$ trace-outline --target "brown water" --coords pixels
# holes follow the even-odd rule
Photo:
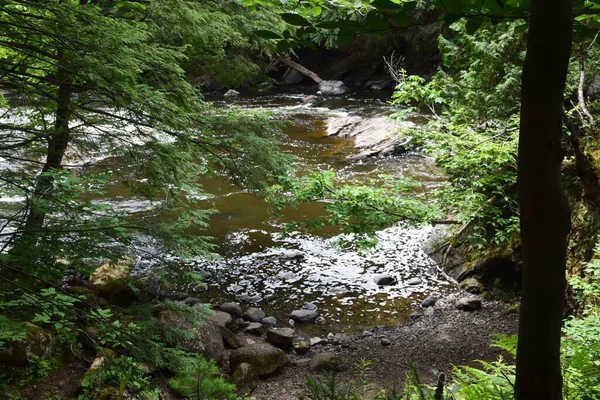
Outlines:
[[[359,331],[375,325],[394,325],[407,317],[428,294],[450,291],[453,284],[420,248],[431,232],[431,227],[411,228],[395,226],[379,232],[380,242],[374,250],[364,253],[341,250],[336,244],[339,232],[332,227],[311,234],[296,232],[284,238],[280,233],[285,222],[309,220],[323,214],[322,204],[308,204],[275,217],[262,199],[219,179],[204,179],[202,183],[209,196],[198,201],[200,206],[219,210],[210,219],[211,229],[198,233],[214,237],[220,260],[197,259],[192,265],[204,275],[208,290],[198,295],[208,302],[239,301],[247,305],[256,305],[278,318],[278,326],[287,326],[290,311],[300,308],[307,301],[315,303],[326,322],[322,325],[305,325],[297,328],[308,335]],[[326,133],[326,119],[332,116],[358,115],[363,117],[390,115],[394,110],[381,95],[348,96],[323,102],[318,105],[307,105],[301,100],[305,94],[311,94],[302,92],[243,96],[233,101],[238,107],[267,109],[292,122],[284,129],[284,150],[298,157],[298,171],[333,169],[342,181],[363,181],[383,174],[414,179],[424,184],[423,194],[444,182],[444,178],[426,157],[415,152],[398,157],[357,159],[353,139],[328,137]],[[152,204],[133,197],[121,185],[111,185],[106,192],[111,205],[116,209],[137,213],[151,208]],[[161,247],[142,237],[139,244],[138,271],[151,269],[155,264],[143,254],[156,252]],[[373,281],[374,275],[388,272],[398,279],[398,285],[378,288]],[[10,210],[13,199],[0,199],[0,208]],[[208,99],[225,108],[232,100]]]
[[[306,325],[298,328],[309,335],[344,332],[356,332],[375,325],[394,325],[407,318],[408,314],[418,308],[420,301],[429,294],[449,291],[453,285],[420,248],[431,233],[431,227],[417,229],[394,226],[379,233],[380,242],[374,250],[364,253],[340,250],[335,243],[339,232],[332,228],[312,234],[298,232],[284,238],[279,234],[283,223],[312,219],[323,213],[321,204],[309,204],[275,218],[261,199],[218,180],[204,181],[206,191],[214,196],[204,201],[206,205],[220,210],[211,220],[210,235],[216,238],[222,259],[215,261],[197,260],[196,267],[202,271],[209,286],[205,295],[213,301],[237,301],[260,306],[270,315],[277,316],[280,326],[286,326],[291,311],[302,307],[305,301],[314,302],[326,321],[324,325]],[[326,118],[335,115],[379,116],[392,114],[393,110],[384,100],[373,97],[349,97],[321,103],[318,107],[304,105],[299,94],[281,94],[238,99],[237,105],[250,108],[260,107],[274,111],[291,120],[291,125],[284,129],[284,150],[299,157],[299,171],[333,169],[342,181],[359,181],[376,177],[380,174],[408,177],[424,183],[424,193],[443,183],[444,179],[428,159],[417,153],[388,158],[356,159],[353,139],[326,136]],[[373,281],[374,275],[388,272],[398,278],[399,284],[387,287],[377,287]]]

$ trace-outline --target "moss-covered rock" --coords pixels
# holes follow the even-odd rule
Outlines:
[[[231,383],[236,384],[239,395],[245,395],[250,393],[257,387],[259,380],[259,376],[257,372],[251,364],[245,363],[241,363],[235,370],[231,378]]]
[[[123,306],[129,305],[136,300],[137,294],[130,277],[131,268],[132,270],[134,263],[133,257],[125,256],[115,263],[109,262],[102,265],[94,271],[90,277],[91,282],[99,293],[101,297],[105,298],[110,303]]]
[[[33,357],[44,359],[51,357],[54,351],[56,343],[56,338],[52,333],[42,328],[30,323],[23,323],[29,331],[22,341],[8,342],[5,347],[0,353],[0,363],[6,365],[21,367],[26,366]]]
[[[183,349],[195,353],[200,353],[206,357],[215,360],[218,364],[222,361],[224,354],[224,345],[221,330],[214,322],[208,321],[193,321],[186,317],[183,313],[171,309],[158,311],[157,324],[165,333],[165,339],[170,346]],[[172,334],[177,331],[180,334]]]
[[[269,344],[263,343],[257,343],[235,350],[231,355],[230,362],[234,372],[241,364],[246,363],[250,365],[255,369],[259,376],[269,376],[282,367],[288,364],[288,361],[285,352]]]

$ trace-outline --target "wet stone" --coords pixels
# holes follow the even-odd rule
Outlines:
[[[314,303],[310,302],[304,302],[303,307],[303,309],[314,311],[318,310],[317,309],[317,307]]]
[[[315,319],[315,323],[318,325],[322,325],[325,324],[326,321],[324,317],[320,316]]]
[[[375,276],[373,280],[376,285],[381,286],[395,285],[397,282],[396,278],[391,275],[385,274],[381,274],[383,275],[379,275]]]

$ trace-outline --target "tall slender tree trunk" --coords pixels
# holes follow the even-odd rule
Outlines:
[[[63,68],[64,57],[60,52],[57,58],[59,65],[56,76],[58,84],[56,95],[56,110],[54,114],[55,119],[52,131],[48,135],[48,145],[46,153],[46,160],[41,170],[32,195],[27,206],[27,216],[24,223],[20,228],[22,232],[16,239],[10,253],[12,257],[21,258],[29,253],[30,247],[35,244],[42,228],[47,214],[43,202],[49,199],[52,195],[52,190],[54,183],[54,178],[48,172],[60,169],[70,140],[70,133],[69,124],[71,117],[71,106],[72,88],[71,77]]]
[[[521,218],[521,236],[524,268],[522,297],[520,315],[515,394],[518,400],[549,400],[562,399],[562,380],[560,366],[560,351],[561,329],[564,303],[567,238],[570,228],[570,215],[561,180],[560,168],[563,156],[561,147],[563,94],[571,48],[572,21],[570,0],[532,0],[527,51],[523,72],[521,98],[521,120],[518,156],[518,172]]]

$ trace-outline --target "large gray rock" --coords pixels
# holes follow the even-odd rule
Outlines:
[[[254,307],[250,307],[252,308],[247,309],[243,316],[244,319],[248,321],[254,322],[258,322],[262,319],[266,317],[265,313],[262,309]]]
[[[357,116],[346,116],[344,117],[332,117],[327,120],[327,135],[332,136],[349,137],[355,139],[355,145],[359,150],[359,156],[362,157],[394,155],[405,153],[409,142],[400,132],[403,128],[413,128],[417,126],[409,121],[399,121],[384,117],[365,118]]]
[[[345,84],[341,81],[330,80],[330,81],[325,80],[319,83],[319,89],[322,95],[327,96],[335,96],[344,94],[348,92],[348,89]]]
[[[231,378],[231,383],[235,384],[240,395],[245,395],[251,393],[257,386],[259,382],[259,377],[257,372],[253,366],[247,363],[241,363],[235,370]]]
[[[243,363],[247,363],[255,369],[259,376],[267,376],[272,374],[280,368],[288,364],[287,356],[284,351],[269,344],[265,343],[257,343],[243,347],[232,352],[230,359],[231,365],[234,371]]]
[[[421,308],[426,308],[434,306],[439,299],[439,297],[434,295],[430,295],[432,296],[428,296],[421,304]]]
[[[313,310],[309,310],[304,309],[300,310],[296,310],[292,312],[290,316],[294,321],[299,322],[309,322],[313,321],[318,317],[318,313]]]
[[[23,327],[29,331],[22,341],[11,341],[6,343],[5,347],[0,353],[0,364],[22,367],[26,366],[30,359],[34,358],[45,359],[50,357],[54,350],[56,343],[56,338],[52,333],[31,323],[25,323]]]
[[[219,310],[220,310],[229,314],[230,314],[233,319],[236,319],[242,317],[243,313],[242,309],[239,303],[227,302],[229,303],[224,303],[219,306]]]
[[[339,356],[334,353],[327,352],[319,354],[314,357],[309,364],[310,371],[315,372],[321,372],[340,371],[344,370],[344,365],[342,360]]]
[[[252,322],[244,329],[244,333],[253,334],[251,335],[261,336],[264,328],[262,324],[257,322]]]
[[[475,294],[478,294],[482,292],[484,288],[481,282],[474,277],[470,277],[460,282],[459,287],[463,289],[468,292]]]
[[[240,92],[237,91],[233,89],[229,89],[224,95],[226,97],[236,97],[240,95]]]
[[[274,328],[266,332],[266,338],[267,342],[277,347],[282,349],[287,350],[291,349],[293,345],[293,340],[295,332],[292,328],[280,328],[278,329]]]
[[[481,308],[482,304],[481,300],[477,298],[473,297],[469,297],[471,298],[463,298],[458,301],[455,305],[456,308],[463,311],[475,311]]]
[[[214,323],[218,326],[224,328],[228,327],[231,323],[232,319],[231,315],[225,312],[221,311],[214,311],[214,313],[210,315],[206,316],[206,320]]]
[[[157,320],[157,326],[166,332],[174,328],[189,333],[186,337],[173,337],[173,335],[165,335],[165,339],[169,346],[183,349],[193,353],[199,353],[208,358],[214,359],[218,364],[222,361],[224,354],[224,344],[221,332],[221,328],[211,321],[205,320],[200,323],[192,323],[182,314],[172,310],[163,310],[158,313]]]

